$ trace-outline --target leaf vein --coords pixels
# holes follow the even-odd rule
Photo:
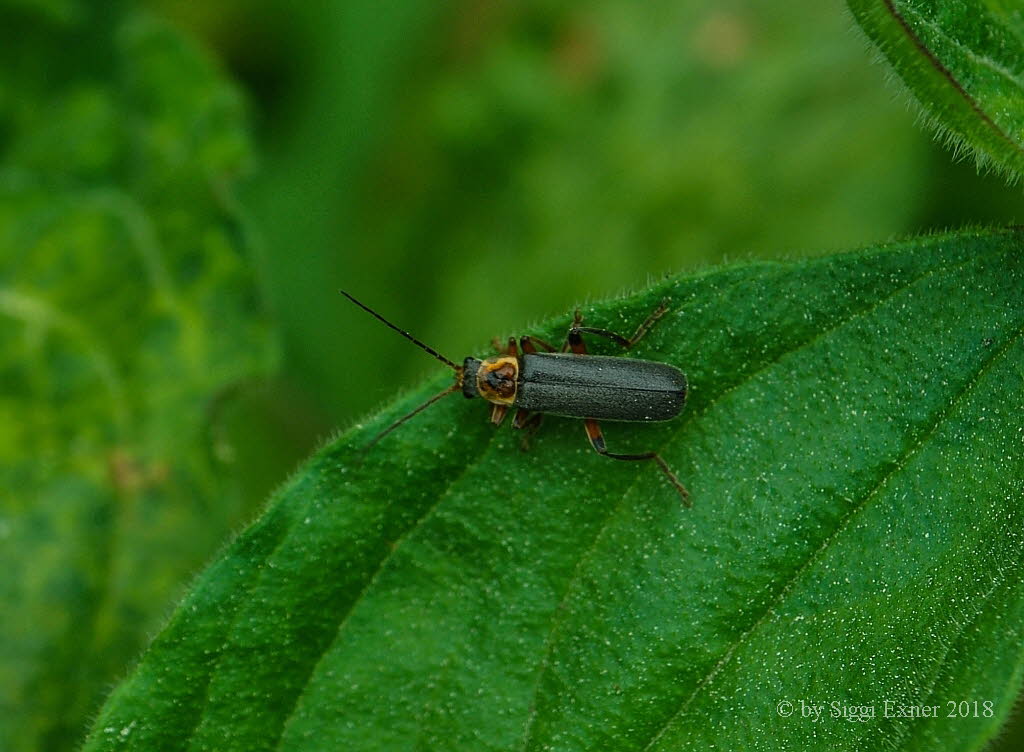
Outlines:
[[[897,9],[893,0],[882,0],[888,13],[898,24],[908,39],[918,50],[939,75],[946,79],[953,88],[963,99],[985,125],[999,138],[1017,152],[1024,152],[1024,147],[1016,141],[994,121],[968,91],[930,48],[915,32],[908,21]]]
[[[836,528],[822,543],[794,572],[755,622],[733,642],[721,658],[702,679],[697,682],[693,691],[661,726],[644,748],[644,752],[651,749],[666,732],[674,720],[682,715],[701,691],[711,683],[724,669],[737,649],[748,641],[751,636],[772,616],[793,590],[799,579],[849,527],[853,518],[859,515],[897,473],[905,469],[961,401],[980,381],[996,361],[1018,341],[1024,333],[1024,327],[1018,327],[1017,331],[985,360],[960,391],[956,393],[945,408],[939,411],[930,426],[922,432],[918,440],[894,460],[892,466],[863,498],[843,516]]]
[[[358,605],[369,590],[377,581],[379,577],[404,542],[430,518],[452,491],[469,472],[480,464],[482,460],[494,445],[493,437],[487,444],[486,449],[474,461],[469,463],[455,476],[451,480],[437,498],[391,546],[363,587],[340,618],[334,635],[323,652],[313,664],[305,677],[281,725],[279,734],[273,745],[275,750],[280,750],[287,728],[294,718],[301,701],[312,682],[317,669],[338,641]]]
[[[869,314],[880,306],[934,273],[961,267],[976,260],[972,258],[956,264],[932,268],[892,290],[888,295],[852,312],[836,321],[833,325],[817,332],[793,347],[781,352],[758,368],[744,375],[736,382],[712,397],[697,415],[692,413],[685,417],[662,445],[658,447],[659,451],[674,440],[692,421],[708,413],[712,407],[734,391],[748,383],[792,353],[805,349],[854,320]],[[562,598],[555,610],[545,643],[544,652],[525,727],[523,750],[529,749],[536,712],[536,706],[541,684],[550,662],[555,642],[554,637],[564,620],[558,616],[564,613],[567,601],[587,562],[593,555],[610,526],[611,521],[616,515],[640,479],[638,474],[624,492],[618,503],[613,507],[590,544],[579,560],[568,582]]]

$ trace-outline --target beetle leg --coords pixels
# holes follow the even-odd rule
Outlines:
[[[500,404],[492,404],[490,420],[495,426],[499,426],[504,419],[508,411],[508,405]]]
[[[524,429],[520,442],[522,451],[527,451],[531,440],[539,429],[543,417],[543,413],[533,412],[521,408],[517,411],[512,424],[514,429]]]
[[[545,341],[539,338],[529,335],[521,337],[519,341],[520,346],[524,353],[536,353],[538,346],[549,352],[557,352],[556,348]]]
[[[567,334],[565,343],[562,349],[563,352],[570,351],[575,354],[587,354],[587,349],[584,341],[581,335],[583,328],[579,326],[583,320],[578,309],[575,314],[573,323],[570,328]]]
[[[518,354],[517,346],[515,338],[511,337],[507,340],[507,344],[503,346],[499,338],[494,336],[491,341],[492,346],[499,355],[506,355],[517,356]]]
[[[592,327],[579,327],[572,330],[577,333],[587,333],[597,335],[614,341],[625,349],[629,349],[633,342],[621,335],[611,331]]]
[[[617,454],[608,452],[599,423],[593,419],[586,419],[584,423],[588,437],[595,451],[607,457],[618,460],[637,461],[651,460],[655,462],[679,494],[682,502],[686,506],[691,506],[688,492],[661,456],[654,452],[649,452],[638,454]]]
[[[516,413],[513,420],[512,427],[515,429],[520,429],[524,428],[529,420],[541,413],[531,413],[531,411],[521,408],[519,408]]]
[[[574,317],[566,336],[565,342],[562,344],[561,352],[572,352],[578,354],[586,354],[586,347],[578,333],[581,328],[583,318],[579,308],[574,311]]]
[[[657,308],[640,324],[630,339],[630,347],[636,344],[640,339],[644,337],[657,321],[661,319],[670,309],[671,303],[671,299],[666,297],[661,302]]]
[[[570,332],[589,333],[604,337],[617,343],[625,349],[629,349],[642,339],[658,320],[669,310],[670,300],[666,298],[661,303],[638,327],[630,339],[609,330],[582,326],[575,322]]]

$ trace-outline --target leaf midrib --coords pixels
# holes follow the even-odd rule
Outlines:
[[[931,67],[950,84],[956,93],[961,96],[978,118],[1000,139],[1020,155],[1024,155],[1024,145],[1017,142],[994,121],[974,98],[924,41],[914,32],[909,23],[896,7],[893,0],[882,0],[888,13],[897,24],[911,43],[917,48]]]
[[[966,58],[1002,77],[1019,89],[1024,87],[1024,81],[1019,76],[988,56],[979,53],[966,44],[951,36],[945,29],[935,22],[925,18],[913,8],[909,11],[921,25],[928,28],[936,36],[946,41]]]

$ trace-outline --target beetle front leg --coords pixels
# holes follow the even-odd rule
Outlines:
[[[500,404],[492,404],[491,411],[490,422],[496,426],[500,426],[504,419],[508,411],[508,405]]]
[[[501,340],[497,337],[493,337],[491,341],[492,346],[499,355],[517,356],[518,352],[516,340],[514,337],[509,337],[506,344],[502,345]]]
[[[585,426],[588,437],[595,451],[602,455],[613,459],[631,461],[639,461],[650,460],[655,462],[679,494],[684,505],[688,507],[692,505],[687,490],[672,471],[664,460],[655,452],[649,452],[638,454],[619,454],[608,452],[599,423],[593,419],[585,419]]]

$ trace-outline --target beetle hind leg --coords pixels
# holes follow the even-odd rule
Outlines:
[[[612,459],[631,461],[654,461],[665,476],[679,494],[683,504],[689,507],[692,503],[689,498],[689,493],[662,457],[657,452],[649,452],[637,454],[623,454],[611,453],[607,449],[599,423],[593,419],[585,419],[585,425],[588,437],[595,451],[602,455]]]

